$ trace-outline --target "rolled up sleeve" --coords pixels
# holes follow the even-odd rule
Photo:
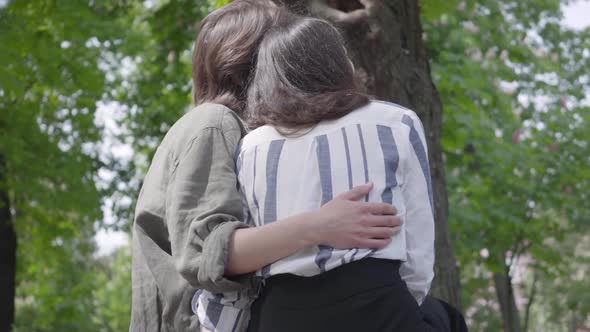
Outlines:
[[[237,179],[235,172],[234,154],[240,134],[233,130],[228,133],[219,128],[204,128],[199,135],[188,143],[174,163],[167,190],[166,214],[172,254],[177,270],[192,286],[205,289],[215,293],[241,290],[253,286],[252,274],[237,276],[226,278],[224,274],[229,252],[229,246],[233,232],[237,229],[249,226],[242,222],[243,214],[241,197],[237,187]]]
[[[195,311],[202,327],[213,332],[241,332],[247,330],[251,315],[251,306],[257,296],[257,287],[252,289],[235,292],[231,292],[220,294],[214,294],[206,291],[200,292],[194,300],[195,304]]]

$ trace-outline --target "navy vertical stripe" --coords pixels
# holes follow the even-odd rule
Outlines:
[[[271,142],[268,151],[266,163],[266,188],[264,212],[264,224],[269,224],[277,220],[277,176],[280,157],[285,141],[284,139],[282,140],[276,140]]]
[[[369,183],[368,168],[368,164],[366,150],[363,136],[361,126],[360,124],[357,124],[357,128],[360,142],[363,160],[364,171],[365,179],[365,183]],[[365,201],[368,202],[368,194],[365,198]]]
[[[255,226],[255,224],[253,224],[253,220],[250,212],[249,210],[245,212],[245,224],[256,227]]]
[[[213,326],[217,326],[223,309],[224,307],[220,302],[222,295],[220,294],[216,294],[214,299],[210,299],[206,310],[206,317],[208,317]]]
[[[280,157],[285,141],[284,139],[282,140],[275,140],[270,143],[266,161],[266,188],[264,212],[264,224],[270,224],[276,221],[277,217],[277,176]],[[270,276],[270,272],[271,264],[270,264],[262,268],[262,275],[265,279]]]
[[[393,199],[392,190],[397,184],[396,173],[399,163],[399,154],[393,135],[392,128],[385,126],[377,125],[378,136],[384,159],[385,167],[385,188],[382,194],[382,201],[386,203],[393,204]]]
[[[416,155],[418,159],[423,173],[427,183],[429,197],[431,208],[433,210],[433,199],[431,179],[430,171],[426,149],[423,143],[411,117],[405,114],[402,118],[402,123],[406,124],[410,129],[410,142]]]
[[[352,173],[351,160],[349,148],[349,145],[346,132],[346,131],[345,127],[341,128],[344,144],[346,156],[348,175],[349,190],[350,189],[352,189],[353,185]]]
[[[261,213],[256,195],[256,173],[257,157],[257,153],[258,147],[256,146],[254,150],[253,174],[252,187],[252,197],[256,211],[253,211],[256,213],[258,221],[257,226],[262,226],[260,215]]]
[[[317,143],[317,156],[322,194],[321,201],[321,205],[323,205],[330,201],[333,197],[332,184],[331,163],[329,142],[326,134],[316,137]],[[325,245],[320,245],[318,254],[315,258],[315,261],[321,272],[325,272],[325,265],[332,254],[333,248]]]
[[[317,143],[317,156],[320,176],[321,188],[322,192],[321,205],[323,205],[330,201],[333,197],[332,186],[331,163],[329,142],[326,134],[316,137]]]

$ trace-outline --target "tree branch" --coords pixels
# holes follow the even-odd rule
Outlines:
[[[311,12],[328,20],[334,23],[340,24],[351,25],[366,21],[368,20],[369,16],[369,11],[367,7],[363,9],[359,9],[349,12],[348,13],[334,8],[326,4],[325,0],[312,0],[310,4]],[[369,1],[371,0],[366,0],[362,3]]]
[[[332,7],[327,4],[325,0],[310,0],[310,9],[313,14],[320,16],[335,24],[348,26],[363,23],[367,23],[369,26],[369,31],[366,37],[370,40],[375,40],[381,31],[381,28],[376,19],[378,10],[374,0],[359,0],[365,8],[354,10],[350,12],[345,12]]]
[[[528,247],[528,246],[524,241],[524,237],[521,231],[518,235],[513,247],[512,248],[510,258],[510,267],[511,267],[517,264],[517,261],[524,252]]]

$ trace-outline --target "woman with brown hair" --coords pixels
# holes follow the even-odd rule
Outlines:
[[[195,46],[193,62],[194,101],[197,107],[187,113],[173,125],[158,148],[144,181],[137,203],[133,228],[132,313],[130,331],[197,331],[200,325],[191,308],[191,301],[198,288],[215,292],[224,292],[249,289],[255,284],[252,272],[302,249],[320,244],[344,248],[356,247],[383,248],[399,230],[400,221],[394,208],[386,204],[357,201],[370,192],[372,185],[361,185],[344,193],[318,209],[288,216],[268,226],[252,228],[243,215],[242,197],[237,188],[234,157],[239,141],[246,132],[239,117],[245,106],[248,78],[261,39],[274,20],[278,9],[269,1],[237,0],[211,13],[203,22]]]
[[[238,180],[249,209],[249,220],[254,227],[266,227],[278,219],[316,209],[356,185],[373,181],[375,187],[366,200],[396,206],[403,221],[402,230],[386,247],[378,249],[342,249],[324,245],[308,247],[264,267],[256,273],[264,282],[259,294],[202,292],[199,297],[198,317],[208,329],[220,332],[239,331],[233,323],[251,317],[248,332],[337,332],[450,331],[452,322],[442,303],[427,297],[434,274],[434,230],[433,201],[424,131],[419,118],[413,111],[394,104],[371,100],[355,85],[354,70],[339,32],[324,20],[283,15],[266,35],[260,46],[256,69],[248,94],[247,119],[252,126],[258,127],[243,139],[237,159]]]

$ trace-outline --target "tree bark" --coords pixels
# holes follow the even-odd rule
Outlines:
[[[379,99],[392,101],[415,111],[421,119],[425,127],[430,161],[436,221],[436,237],[435,241],[436,253],[435,276],[431,293],[456,307],[461,308],[459,272],[451,244],[448,222],[448,200],[446,188],[441,141],[442,123],[442,105],[437,91],[431,78],[429,62],[423,41],[418,2],[414,0],[341,0],[285,0],[282,2],[293,10],[304,14],[309,12],[310,8],[318,15],[323,16],[341,28],[348,43],[349,51],[361,81],[369,93]]]
[[[518,309],[516,305],[511,279],[507,270],[502,273],[495,273],[493,277],[498,300],[499,301],[502,319],[504,326],[506,332],[522,332]]]
[[[16,245],[17,247],[16,235],[12,221],[8,196],[6,190],[2,187],[4,179],[4,170],[2,156],[0,156],[0,272],[0,332],[10,332],[14,321],[15,280],[16,270]]]

